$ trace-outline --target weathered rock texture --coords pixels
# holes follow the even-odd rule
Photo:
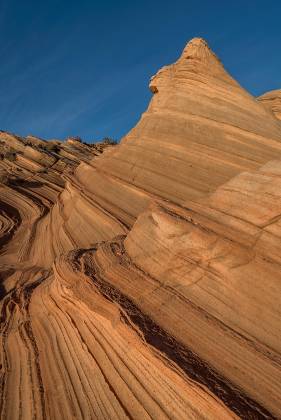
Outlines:
[[[218,59],[202,39],[194,39],[188,44],[177,62],[160,70],[151,80],[152,101],[136,127],[116,146],[102,145],[91,147],[73,139],[48,143],[30,136],[26,139],[0,132],[1,149],[0,220],[1,298],[1,419],[64,419],[168,418],[249,419],[280,418],[281,351],[280,332],[281,310],[281,125],[272,112],[243,89],[227,73]]]
[[[272,110],[272,111],[278,119],[281,119],[281,89],[277,90],[274,90],[266,93],[259,97],[258,100],[262,102],[268,109]]]

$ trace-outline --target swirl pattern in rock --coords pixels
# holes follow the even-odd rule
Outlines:
[[[281,127],[275,101],[256,100],[229,75],[204,40],[196,38],[189,42],[177,62],[160,70],[151,80],[152,101],[135,128],[116,147],[106,143],[90,146],[73,137],[65,142],[55,140],[48,142],[33,136],[21,137],[0,131],[0,252],[1,334],[0,419],[199,419],[259,419],[280,418],[281,350],[280,342],[281,300]]]

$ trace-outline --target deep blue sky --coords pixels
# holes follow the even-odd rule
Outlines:
[[[119,139],[133,127],[146,107],[151,96],[148,87],[149,78],[162,66],[175,61],[188,40],[196,36],[204,37],[233,76],[255,96],[268,90],[281,88],[281,0],[237,0],[233,2],[225,0],[143,0],[139,1],[51,0],[0,0],[0,129],[24,135],[32,134],[46,138],[64,138],[69,135],[79,135],[86,140],[91,141],[107,136]]]

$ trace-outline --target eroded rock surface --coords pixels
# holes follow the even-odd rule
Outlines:
[[[245,91],[226,71],[204,40],[196,38],[187,45],[177,62],[160,70],[151,80],[152,101],[136,127],[115,147],[105,144],[90,147],[73,138],[63,142],[56,140],[47,142],[32,136],[24,138],[0,132],[0,177],[1,374],[0,409],[2,419],[72,419],[105,419],[128,418],[135,419],[238,418],[249,419],[280,418],[281,349],[280,344],[281,298],[280,290],[281,272],[281,126],[273,112]]]
[[[277,90],[274,90],[266,93],[259,97],[258,98],[259,101],[266,107],[272,111],[277,118],[281,120],[281,89]]]

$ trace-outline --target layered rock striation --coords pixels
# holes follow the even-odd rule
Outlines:
[[[266,93],[257,98],[266,108],[270,109],[279,120],[281,119],[281,89],[277,90],[274,90]]]
[[[1,173],[0,198],[1,354],[0,412],[3,419],[119,418],[154,419],[206,418],[211,419],[243,418],[250,419],[279,418],[281,414],[279,391],[281,381],[280,314],[281,248],[281,124],[261,98],[257,101],[230,76],[203,39],[196,38],[188,43],[181,56],[175,63],[160,70],[150,81],[152,100],[136,127],[116,146],[104,145],[90,147],[75,139],[47,143],[34,137],[21,138],[4,132],[0,133]]]

